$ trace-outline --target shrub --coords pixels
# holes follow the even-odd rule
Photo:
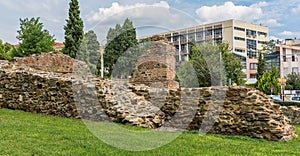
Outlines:
[[[300,102],[293,102],[289,101],[285,101],[283,102],[275,102],[278,104],[282,106],[295,106],[300,107]]]

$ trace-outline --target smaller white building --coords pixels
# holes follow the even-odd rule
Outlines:
[[[276,45],[276,49],[277,47],[280,53],[280,77],[285,77],[289,74],[294,73],[298,74],[299,73],[300,65],[300,40],[298,39],[286,39],[284,44],[280,44]]]

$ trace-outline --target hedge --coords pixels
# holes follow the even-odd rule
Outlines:
[[[295,102],[285,101],[283,102],[276,102],[276,103],[281,105],[282,106],[295,106],[300,107],[300,102]]]

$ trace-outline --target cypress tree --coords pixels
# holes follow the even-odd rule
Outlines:
[[[65,40],[64,44],[65,46],[63,50],[63,53],[70,56],[70,57],[75,58],[78,50],[81,45],[84,33],[83,28],[83,22],[80,16],[80,12],[79,7],[78,0],[71,0],[71,1],[69,4],[69,19],[66,20],[67,23],[65,27],[64,26],[65,34]]]
[[[257,67],[257,80],[258,82],[266,70],[266,62],[264,58],[263,59],[262,54],[263,53],[259,52],[259,55]]]

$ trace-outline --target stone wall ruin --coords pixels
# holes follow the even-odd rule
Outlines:
[[[130,83],[137,84],[146,84],[144,85],[160,88],[171,88],[175,89],[179,88],[179,84],[175,80],[176,73],[175,70],[176,61],[175,56],[175,47],[165,38],[157,35],[152,37],[151,38],[151,42],[148,43],[148,47],[137,60],[136,67],[137,67],[134,71],[132,78],[130,79]]]
[[[280,110],[280,106],[276,104],[264,94],[252,88],[240,87],[224,87],[190,88],[168,89],[164,88],[156,92],[152,92],[151,87],[141,84],[132,84],[120,81],[102,80],[96,77],[88,77],[88,80],[76,77],[71,73],[67,72],[71,67],[59,70],[65,72],[54,72],[58,70],[40,70],[47,66],[51,66],[51,63],[47,65],[33,66],[18,63],[19,61],[12,62],[2,61],[0,65],[0,107],[5,108],[23,110],[29,112],[80,119],[85,119],[97,121],[110,120],[125,124],[153,128],[169,127],[178,128],[186,128],[192,130],[196,130],[202,127],[205,118],[209,117],[212,124],[209,133],[240,135],[276,141],[287,141],[297,137],[295,129]],[[51,53],[47,54],[41,54],[45,57],[50,57],[54,60],[63,58],[67,60],[73,60],[66,56],[60,53]],[[211,98],[216,93],[225,91],[225,99]],[[192,97],[189,95],[197,95],[196,98],[190,98],[182,100],[183,97]],[[32,57],[23,59],[37,60],[33,58],[40,56],[30,56]]]

